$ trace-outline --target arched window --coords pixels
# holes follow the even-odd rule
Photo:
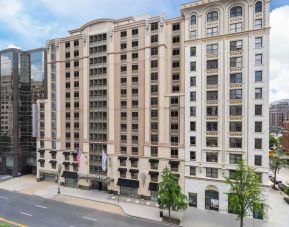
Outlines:
[[[230,11],[230,17],[238,17],[243,15],[243,10],[241,6],[234,6],[236,7],[232,7]]]
[[[255,13],[262,12],[263,5],[261,1],[257,1],[259,2],[256,2],[255,7]]]
[[[196,16],[197,15],[192,15],[191,18],[191,25],[196,25],[196,19],[197,21]]]
[[[216,21],[218,20],[218,12],[216,11],[212,11],[208,13],[207,16],[207,22]]]

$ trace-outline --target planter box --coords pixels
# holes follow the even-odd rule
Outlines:
[[[184,213],[184,211],[171,211],[171,218],[174,219],[182,221]],[[167,210],[163,210],[163,216],[165,217],[169,217],[169,211]]]

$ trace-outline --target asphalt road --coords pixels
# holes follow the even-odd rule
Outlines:
[[[141,219],[129,217],[87,208],[67,204],[35,196],[31,196],[13,192],[0,189],[0,219],[3,218],[14,222],[32,227],[89,227],[93,226],[100,227],[168,227],[168,225],[148,221]]]

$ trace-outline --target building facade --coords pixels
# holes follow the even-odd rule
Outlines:
[[[45,57],[44,49],[40,49],[29,51],[23,51],[16,49],[7,49],[1,51],[0,70],[1,70],[0,77],[1,89],[0,94],[1,104],[1,119],[0,124],[1,128],[0,143],[0,173],[16,176],[20,174],[31,173],[36,173],[36,134],[33,138],[32,119],[32,94],[34,90],[31,86],[31,82],[32,66],[35,65],[35,60],[31,57],[33,52],[44,52],[41,59],[43,68],[43,78],[44,76]],[[43,82],[42,89],[46,86]]]
[[[184,53],[183,43],[184,39],[183,32],[184,23],[181,17],[167,20],[161,17],[131,17],[118,20],[103,19],[92,21],[75,30],[70,31],[70,36],[64,38],[47,41],[48,57],[48,99],[37,102],[40,109],[39,116],[40,136],[37,141],[38,151],[38,166],[37,179],[54,181],[60,173],[60,181],[64,185],[89,189],[107,190],[111,192],[134,197],[139,197],[156,200],[156,193],[161,171],[167,166],[178,176],[179,182],[184,190],[184,117],[184,76],[184,61],[181,57]],[[107,169],[102,169],[102,162],[103,156],[107,157]],[[77,151],[80,151],[80,164],[77,163]]]
[[[289,120],[289,99],[284,99],[286,100],[281,100],[273,102],[270,105],[270,132],[277,134],[280,134],[282,131],[282,129],[284,122]]]
[[[229,191],[229,186],[224,183],[224,179],[234,173],[238,162],[242,159],[245,163],[254,168],[259,175],[262,183],[267,185],[269,160],[267,154],[269,147],[268,139],[269,129],[269,42],[269,9],[270,1],[236,0],[205,1],[205,0],[182,5],[181,10],[185,20],[185,98],[185,190],[188,197],[190,206],[223,212],[228,212],[228,197],[225,193]]]
[[[283,125],[282,134],[282,148],[287,152],[289,152],[289,121],[285,121]]]

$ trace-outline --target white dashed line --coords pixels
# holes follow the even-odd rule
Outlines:
[[[28,216],[32,217],[31,216],[33,215],[27,213],[21,212],[18,213]]]
[[[37,205],[33,205],[36,207],[44,209],[46,209],[48,208],[43,206]]]
[[[1,199],[5,199],[8,200],[8,198],[6,197],[0,196]]]
[[[91,218],[87,217],[83,217],[83,219],[86,219],[91,221],[98,222],[98,220]]]

